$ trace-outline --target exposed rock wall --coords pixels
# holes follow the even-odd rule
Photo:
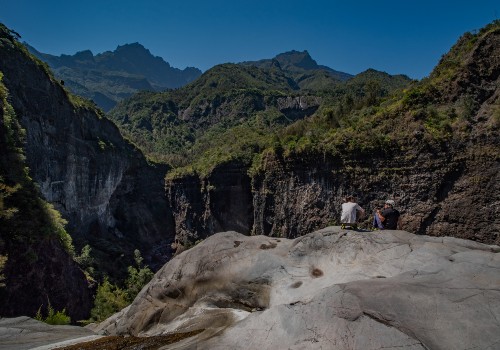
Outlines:
[[[68,94],[63,87],[49,76],[41,63],[36,61],[17,45],[5,41],[0,48],[0,69],[4,74],[4,82],[10,92],[11,103],[26,131],[26,156],[31,176],[39,184],[43,196],[55,206],[69,222],[67,229],[73,236],[78,247],[89,241],[111,259],[111,263],[117,263],[124,251],[129,253],[138,247],[149,262],[153,261],[160,266],[168,259],[168,248],[153,256],[152,250],[156,247],[173,241],[173,218],[164,196],[163,186],[166,167],[149,165],[140,151],[122,138],[116,126],[93,109],[82,105],[81,101],[71,102]]]
[[[284,115],[288,122],[298,120],[311,115],[319,108],[321,101],[320,97],[306,95],[293,97],[289,96],[285,97],[269,96],[247,92],[242,92],[231,96],[223,96],[207,101],[201,103],[195,107],[191,106],[184,109],[180,109],[174,104],[169,106],[178,116],[182,120],[191,122],[198,128],[203,128],[212,126],[225,120],[243,120],[259,111],[264,111],[270,109],[277,109]]]
[[[456,154],[445,149],[435,153],[424,153],[422,149],[388,158],[363,158],[344,161],[337,159],[315,159],[286,161],[275,155],[269,157],[266,171],[253,179],[254,193],[254,233],[290,237],[295,237],[301,232],[308,232],[333,222],[339,222],[342,202],[345,195],[353,193],[357,195],[359,204],[365,209],[368,215],[364,222],[368,228],[371,223],[371,216],[378,205],[382,207],[384,199],[393,198],[402,214],[403,227],[410,232],[439,236],[449,235],[491,243],[499,243],[500,223],[498,219],[499,173],[499,162],[487,152],[482,154],[480,147],[470,154],[465,150]]]
[[[39,193],[35,185],[26,173],[23,153],[18,149],[22,144],[21,139],[22,131],[12,110],[7,101],[8,94],[0,80],[0,259],[0,317],[24,315],[34,316],[39,310],[44,316],[49,306],[58,311],[64,310],[70,317],[73,323],[89,317],[92,300],[92,291],[83,272],[63,247],[61,240],[66,233],[58,231],[46,203],[39,198]]]
[[[367,154],[347,159],[317,154],[287,158],[271,152],[266,155],[259,173],[250,178],[245,168],[240,165],[238,173],[227,171],[228,165],[214,171],[214,175],[202,180],[190,178],[189,183],[181,179],[167,185],[171,204],[176,218],[178,235],[200,238],[237,225],[237,221],[251,223],[240,227],[240,232],[285,237],[294,237],[332,223],[339,222],[342,199],[348,194],[356,194],[359,203],[367,212],[364,222],[365,227],[370,226],[372,212],[388,198],[395,199],[401,212],[404,229],[414,233],[438,236],[450,235],[490,243],[500,243],[500,221],[499,217],[500,169],[495,137],[485,138],[483,134],[473,135],[467,143],[437,145],[433,147],[415,142],[411,147],[405,150],[388,150],[387,154]],[[237,215],[226,215],[224,225],[215,226],[208,224],[207,218],[219,217],[224,213],[236,212],[236,208],[249,208]],[[252,182],[251,193],[249,188],[240,184]],[[187,207],[191,215],[185,215]]]
[[[1,317],[10,317],[24,315],[35,316],[38,309],[45,315],[49,306],[58,311],[64,311],[70,317],[73,324],[90,317],[90,312],[93,302],[91,289],[83,272],[56,240],[52,239],[43,241],[34,247],[27,244],[9,247],[9,259],[4,272],[7,279],[7,286],[0,293],[2,300],[0,311]],[[36,256],[36,261],[30,261],[26,257],[27,253]]]
[[[252,230],[253,214],[251,184],[250,179],[247,174],[247,168],[240,163],[229,163],[218,168],[207,178],[202,180],[197,176],[191,176],[169,182],[167,189],[167,194],[170,204],[175,210],[175,230],[177,239],[181,244],[192,243],[199,239],[204,238],[214,233],[229,230],[237,230],[248,233]]]

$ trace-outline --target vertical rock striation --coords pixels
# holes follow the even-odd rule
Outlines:
[[[173,238],[173,218],[164,196],[164,177],[167,167],[148,163],[140,151],[122,137],[117,127],[87,102],[69,94],[60,84],[53,79],[44,65],[33,57],[17,42],[3,38],[0,48],[0,69],[4,74],[4,82],[10,92],[11,103],[26,131],[26,159],[32,177],[39,185],[43,196],[55,206],[69,222],[67,229],[71,233],[78,248],[89,242],[97,250],[101,251],[103,259],[109,260],[111,269],[123,267],[130,263],[133,249],[140,249],[148,262],[161,266],[168,258],[168,249],[154,250],[159,247],[166,248]],[[124,251],[129,256],[125,260],[121,258]]]
[[[214,233],[229,230],[237,230],[248,234],[252,231],[253,217],[251,180],[247,173],[247,168],[239,162],[224,164],[213,171],[209,177],[201,180],[199,176],[194,175],[177,180],[169,181],[167,187],[167,194],[171,207],[176,209],[174,215],[176,224],[175,229],[177,240],[182,244],[191,243]]]
[[[398,210],[402,211],[402,221],[405,229],[411,232],[436,236],[452,235],[457,237],[498,244],[500,240],[500,225],[498,210],[500,176],[498,156],[492,153],[496,146],[493,139],[486,141],[478,134],[477,139],[472,138],[465,144],[458,144],[440,149],[428,149],[415,145],[413,149],[395,152],[390,156],[379,154],[352,155],[349,159],[321,154],[310,154],[306,157],[284,157],[277,153],[270,152],[265,157],[262,169],[251,177],[247,174],[248,168],[241,167],[238,173],[228,171],[228,164],[218,168],[206,179],[193,178],[176,180],[166,185],[176,220],[177,233],[198,239],[238,225],[236,221],[249,223],[240,232],[293,238],[326,225],[339,222],[341,205],[346,194],[355,194],[368,215],[364,221],[365,226],[370,226],[372,212],[382,205],[386,198],[396,199]],[[225,226],[208,225],[206,218],[210,219],[223,215],[216,210],[223,210],[230,213],[235,203],[239,203],[240,215],[225,215]],[[251,193],[241,184],[251,183]],[[207,186],[216,190],[206,190]],[[225,194],[218,197],[214,193]]]

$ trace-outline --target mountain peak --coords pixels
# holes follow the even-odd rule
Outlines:
[[[76,53],[73,57],[75,60],[86,61],[91,61],[95,58],[94,57],[93,53],[89,50],[84,50]]]
[[[320,68],[317,63],[310,55],[307,50],[301,51],[292,50],[284,53],[278,54],[275,58],[280,64],[283,68],[287,69],[299,67],[299,68],[308,70],[313,69],[318,69]]]
[[[118,45],[115,51],[115,53],[128,52],[143,52],[148,54],[151,55],[150,51],[147,49],[141,44],[137,42],[133,43],[121,45]]]
[[[331,75],[336,80],[344,81],[352,77],[352,75],[347,73],[337,71],[329,67],[317,64],[317,63],[311,56],[307,50],[300,51],[294,50],[284,52],[277,55],[271,59],[264,59],[257,61],[252,61],[242,62],[243,65],[250,65],[262,68],[277,68],[292,74],[302,74],[308,71],[324,71]]]
[[[152,55],[150,51],[137,42],[117,46],[114,51],[108,51],[95,55],[89,50],[80,51],[73,55],[65,55],[57,56],[41,53],[32,47],[26,44],[31,53],[49,64],[58,79],[64,80],[67,86],[73,89],[75,93],[94,100],[103,110],[107,111],[123,98],[141,90],[163,90],[169,88],[178,88],[192,81],[201,75],[201,71],[196,68],[187,68],[183,70],[173,67],[161,57]]]
[[[292,66],[299,67],[305,69],[318,69],[319,67],[317,63],[310,55],[307,50],[301,51],[292,50],[278,55],[275,57],[282,66]]]

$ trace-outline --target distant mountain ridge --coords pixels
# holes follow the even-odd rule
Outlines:
[[[138,43],[127,44],[117,47],[115,51],[108,51],[95,55],[89,50],[80,51],[73,55],[62,55],[58,56],[42,53],[25,43],[26,46],[31,53],[48,64],[54,72],[55,76],[63,81],[74,93],[93,100],[100,107],[106,111],[110,110],[116,103],[127,97],[141,90],[161,91],[166,89],[182,87],[200,76],[202,72],[198,68],[188,67],[182,70],[171,66],[160,57],[152,55],[150,51]]]
[[[266,68],[277,67],[285,71],[297,73],[301,73],[308,71],[318,70],[327,72],[336,80],[344,81],[353,77],[353,75],[335,70],[329,67],[317,64],[317,63],[310,55],[307,50],[301,52],[299,51],[293,50],[279,54],[271,59],[264,59],[256,61],[250,61],[242,62],[243,65],[253,65],[262,68]]]

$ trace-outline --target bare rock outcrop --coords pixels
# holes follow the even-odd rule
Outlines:
[[[199,334],[168,347],[174,349],[228,349],[232,348],[263,349],[373,349],[403,347],[410,349],[495,349],[500,343],[500,282],[498,273],[500,266],[500,247],[455,238],[420,236],[403,231],[359,232],[329,227],[292,240],[258,236],[249,237],[233,232],[219,233],[177,256],[164,266],[141,292],[130,306],[94,328],[98,332],[147,336],[202,330]]]
[[[116,126],[88,103],[68,93],[61,84],[54,79],[43,64],[30,55],[15,38],[2,32],[0,36],[0,70],[3,74],[3,82],[9,91],[9,100],[22,126],[26,131],[25,155],[31,178],[39,185],[44,199],[53,204],[68,222],[67,227],[78,250],[88,242],[94,250],[111,257],[110,273],[126,269],[132,260],[134,248],[141,250],[147,262],[155,268],[162,266],[169,257],[165,246],[173,240],[173,219],[163,194],[165,166],[148,162],[142,153],[122,136]],[[120,258],[124,252],[127,259]]]
[[[13,318],[0,318],[0,350],[47,350],[57,348],[78,342],[89,341],[102,337],[82,327],[72,326],[53,326],[24,316]]]

